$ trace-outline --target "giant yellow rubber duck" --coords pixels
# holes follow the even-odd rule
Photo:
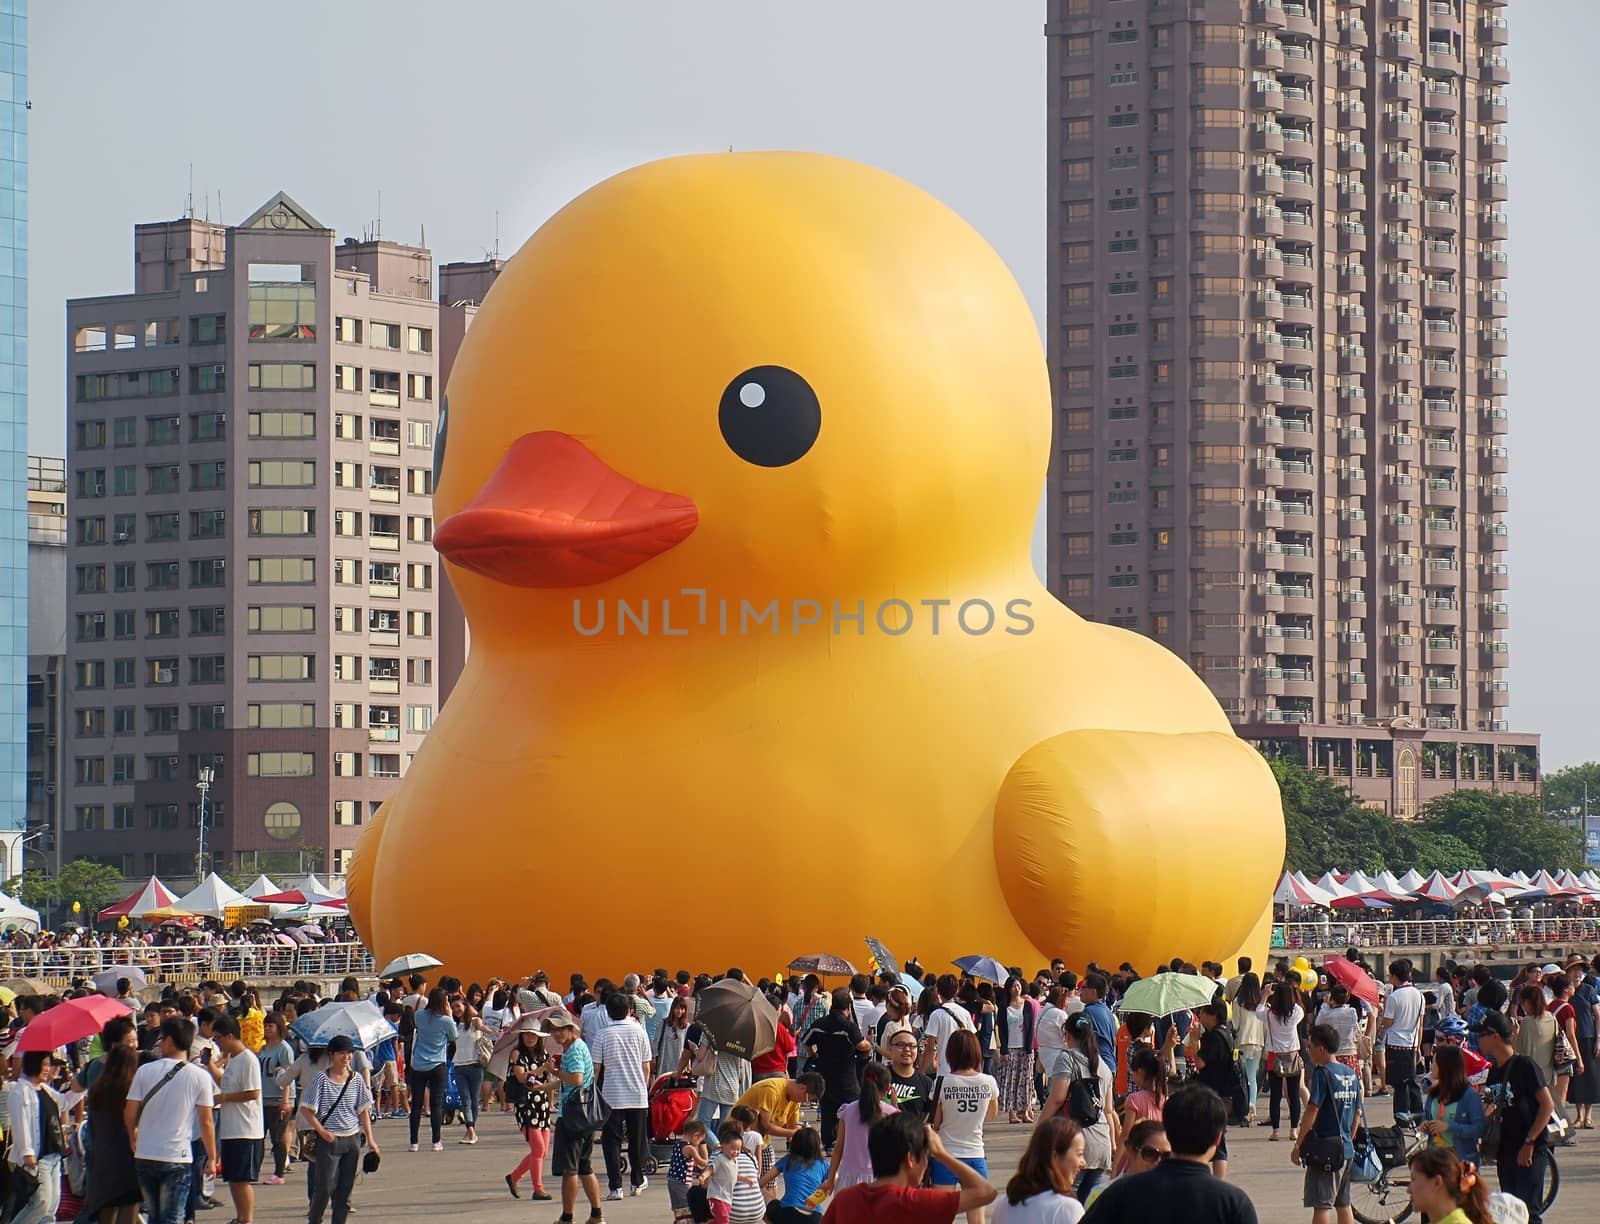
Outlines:
[[[1034,318],[1002,260],[968,224],[926,193],[880,170],[827,156],[777,152],[679,157],[638,167],[587,190],[530,238],[491,290],[459,354],[436,435],[436,544],[471,624],[466,670],[400,787],[364,834],[349,881],[352,915],[378,959],[426,950],[461,977],[688,967],[769,973],[803,951],[850,955],[868,933],[932,966],[974,952],[1033,968],[1059,953],[1073,963],[1222,958],[1249,946],[1263,951],[1285,834],[1274,780],[1189,667],[1146,637],[1080,619],[1041,588],[1029,546],[1050,443],[1051,394]]]

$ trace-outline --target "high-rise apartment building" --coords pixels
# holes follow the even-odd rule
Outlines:
[[[1406,817],[1433,793],[1465,785],[1537,786],[1537,738],[1508,733],[1506,523],[1506,6],[1503,0],[1051,0],[1049,25],[1049,353],[1055,382],[1056,428],[1049,506],[1048,562],[1052,589],[1085,616],[1147,633],[1193,663],[1246,737],[1347,779],[1358,794]]]
[[[27,429],[28,171],[28,0],[0,0],[0,117],[0,489],[5,495],[0,501],[0,867],[10,873],[19,859],[27,819],[28,629]]]
[[[234,228],[190,218],[135,227],[135,292],[68,302],[68,738],[65,852],[107,861],[129,875],[193,876],[197,864],[202,769],[214,770],[205,802],[207,864],[246,871],[344,870],[364,824],[393,790],[434,717],[438,567],[432,540],[432,451],[439,392],[432,257],[425,248],[337,237],[281,192]]]
[[[66,484],[65,461],[58,457],[29,456],[27,502],[28,553],[27,764],[26,836],[22,855],[9,855],[0,866],[0,877],[9,878],[24,869],[38,867],[59,873],[62,804],[64,800],[65,711],[67,551]]]

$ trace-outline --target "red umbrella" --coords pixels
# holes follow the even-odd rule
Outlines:
[[[1335,981],[1344,984],[1352,995],[1365,1001],[1374,1006],[1380,1006],[1381,994],[1378,982],[1359,966],[1344,957],[1325,959],[1322,966],[1324,972]]]
[[[49,1051],[99,1033],[108,1020],[130,1014],[130,1008],[120,1001],[97,994],[68,1000],[44,1012],[28,1025],[17,1043],[16,1052]]]

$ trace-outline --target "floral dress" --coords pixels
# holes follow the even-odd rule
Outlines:
[[[513,1068],[521,1067],[527,1073],[527,1083],[520,1083],[514,1078],[508,1079],[508,1095],[512,1102],[518,1127],[522,1130],[551,1130],[553,1124],[552,1109],[549,1096],[545,1092],[535,1090],[533,1085],[549,1082],[544,1070],[548,1067],[548,1058],[542,1055],[535,1057],[523,1052],[510,1063]]]

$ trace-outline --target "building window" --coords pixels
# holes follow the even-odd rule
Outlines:
[[[106,424],[104,420],[86,420],[75,423],[75,439],[76,449],[83,450],[103,448],[106,444]]]
[[[226,316],[219,314],[190,316],[190,340],[192,344],[202,345],[211,344],[220,344],[226,342]]]
[[[132,658],[118,658],[113,661],[113,685],[117,688],[132,688],[136,683],[136,661]]]
[[[432,678],[433,660],[426,658],[413,658],[407,660],[407,683],[416,686],[427,686],[432,684]]]
[[[314,390],[316,386],[316,367],[314,363],[264,362],[251,362],[248,367],[248,388],[253,391],[294,390]]]
[[[137,445],[137,419],[133,417],[119,417],[113,421],[113,445],[118,448],[130,447]]]
[[[226,461],[208,461],[191,464],[191,488],[195,490],[219,490],[226,487]]]
[[[248,582],[252,584],[271,585],[300,585],[314,583],[314,559],[307,557],[271,557],[267,558],[250,558],[247,563]]]
[[[179,466],[175,464],[147,465],[147,492],[154,494],[179,492]]]
[[[106,628],[105,612],[78,613],[76,620],[77,624],[77,640],[83,642],[104,641]]]
[[[362,343],[363,331],[363,321],[357,318],[341,316],[335,318],[335,338],[339,343],[358,344]]]
[[[190,657],[190,674],[191,684],[206,684],[223,683],[225,679],[225,658],[221,654]]]
[[[307,460],[251,460],[248,466],[249,486],[253,488],[274,487],[285,488],[289,487],[296,488],[311,487],[315,485],[315,462]]]
[[[248,708],[248,725],[253,728],[287,729],[315,727],[314,703],[249,703]]]
[[[335,825],[352,826],[359,824],[360,807],[356,800],[342,799],[334,801],[334,821]]]
[[[247,672],[248,679],[255,681],[307,681],[315,679],[315,656],[302,654],[248,655]]]
[[[118,706],[113,708],[113,735],[131,735],[136,734],[136,706]]]
[[[81,737],[102,737],[105,733],[106,720],[104,708],[81,708],[76,711],[75,723],[76,733]]]
[[[249,534],[256,536],[314,536],[314,511],[310,509],[263,508],[249,510]]]
[[[407,348],[409,352],[419,354],[431,354],[433,350],[433,337],[431,329],[417,326],[407,326]]]
[[[226,563],[224,558],[205,558],[191,560],[189,564],[190,574],[190,588],[207,588],[224,586],[226,582]]]
[[[75,688],[81,690],[96,690],[105,688],[105,664],[103,660],[80,660],[75,663]]]
[[[217,393],[226,392],[226,365],[219,363],[190,366],[190,385],[191,393],[198,394]]]
[[[371,322],[368,327],[370,348],[399,351],[401,346],[401,327],[398,323]]]
[[[179,564],[176,560],[147,563],[146,590],[175,590],[179,588]]]
[[[268,836],[278,841],[290,841],[299,834],[301,827],[301,815],[297,807],[291,803],[279,801],[270,805],[264,815],[264,827]]]
[[[411,373],[407,377],[407,395],[409,399],[419,401],[432,401],[433,380],[431,375]]]
[[[190,706],[190,719],[192,729],[197,731],[220,730],[226,729],[226,706],[221,704],[201,704]]]
[[[253,438],[314,438],[316,434],[315,413],[307,411],[279,410],[249,412],[247,426],[249,436]]]
[[[314,777],[314,754],[303,752],[252,752],[247,755],[247,775],[253,777]]]
[[[113,615],[113,636],[115,640],[131,640],[136,636],[135,625],[136,618],[134,609],[116,609]]]
[[[407,709],[408,731],[419,733],[425,733],[431,728],[433,717],[433,707],[425,705],[409,705]]]
[[[288,633],[311,632],[315,630],[315,607],[308,605],[251,605],[248,610],[248,630],[253,633]]]
[[[314,341],[316,337],[316,285],[308,277],[305,266],[252,264],[248,268],[248,336],[253,341]]]
[[[179,626],[178,613],[176,609],[148,610],[146,614],[146,638],[169,638],[177,636]]]
[[[334,752],[334,775],[340,777],[361,777],[361,754],[356,752]]]
[[[146,683],[151,686],[171,686],[177,684],[178,670],[178,659],[173,657],[146,659],[147,675]],[[176,707],[171,707],[173,711],[173,730],[176,730]]]

